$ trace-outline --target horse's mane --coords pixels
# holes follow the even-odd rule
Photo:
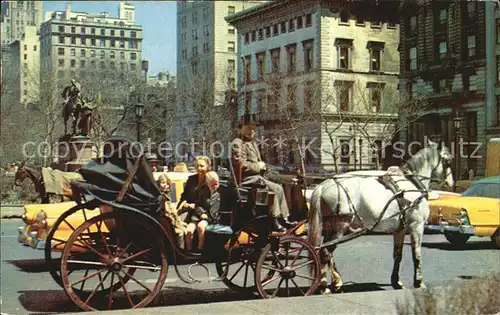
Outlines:
[[[414,172],[420,170],[426,164],[431,164],[435,160],[437,153],[437,144],[432,144],[420,150],[414,155],[404,164],[402,168]]]

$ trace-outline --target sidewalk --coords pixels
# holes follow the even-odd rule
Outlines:
[[[280,298],[265,300],[256,300],[199,304],[194,304],[178,306],[171,306],[153,307],[129,310],[121,310],[102,312],[93,312],[90,314],[107,314],[111,315],[128,314],[169,314],[176,315],[197,314],[216,315],[223,314],[240,315],[263,314],[267,315],[290,314],[310,315],[315,314],[365,314],[374,315],[379,314],[384,315],[393,314],[397,314],[396,307],[398,302],[412,296],[411,290],[385,290],[383,291],[375,291],[356,293],[352,293],[308,296],[304,297]],[[71,313],[75,315],[80,313]]]
[[[21,218],[21,216],[24,212],[24,208],[23,205],[0,205],[0,218],[2,219],[17,218]]]

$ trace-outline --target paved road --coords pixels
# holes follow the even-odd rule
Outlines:
[[[79,310],[69,301],[62,289],[52,280],[43,263],[43,252],[20,246],[17,242],[17,228],[22,222],[16,219],[11,220],[1,220],[1,311],[10,314],[19,314],[52,312],[71,312]],[[500,251],[494,248],[488,239],[474,238],[470,240],[464,250],[455,250],[451,248],[442,235],[425,235],[423,253],[423,274],[428,285],[435,286],[460,277],[465,278],[482,275],[498,270],[500,265]],[[392,237],[383,235],[368,235],[341,245],[336,251],[337,263],[346,283],[344,292],[354,292],[392,290],[389,284],[392,261]],[[214,302],[247,300],[254,298],[229,291],[223,284],[217,282],[187,285],[179,281],[171,268],[158,306],[194,304]],[[410,246],[406,244],[401,273],[402,281],[408,285],[412,285],[412,264]],[[255,308],[264,301],[256,300]],[[186,267],[182,266],[181,271],[186,272]],[[232,309],[231,314],[238,313]],[[211,264],[210,269],[214,269]]]

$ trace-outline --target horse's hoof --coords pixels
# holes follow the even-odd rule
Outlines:
[[[425,289],[426,287],[422,280],[417,280],[419,281],[415,281],[414,284],[414,288],[423,288]]]
[[[322,289],[321,292],[322,295],[327,295],[332,293],[330,289],[328,288],[324,288],[326,289]]]
[[[342,293],[343,291],[343,287],[341,286],[333,286],[333,293]]]
[[[321,278],[320,282],[320,286],[324,288],[328,286],[328,279],[326,278]]]
[[[403,289],[405,288],[402,282],[400,281],[396,281],[398,282],[394,282],[391,284],[394,289],[396,290]]]

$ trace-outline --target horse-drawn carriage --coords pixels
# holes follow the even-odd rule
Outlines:
[[[153,301],[163,287],[167,274],[168,264],[172,265],[183,282],[192,283],[199,281],[192,274],[193,268],[204,267],[203,262],[215,262],[217,277],[209,276],[210,281],[222,281],[231,289],[248,292],[258,292],[261,297],[308,295],[314,293],[318,284],[320,262],[316,252],[298,232],[304,221],[285,233],[276,233],[271,231],[271,219],[268,215],[271,194],[264,185],[258,183],[250,187],[241,187],[233,181],[221,185],[221,219],[219,224],[208,227],[206,244],[204,252],[188,252],[178,244],[172,224],[164,213],[164,197],[157,186],[146,160],[125,141],[104,162],[92,161],[80,170],[85,182],[72,182],[71,187],[78,204],[58,219],[47,238],[46,247],[46,256],[51,266],[51,274],[64,289],[73,302],[85,310],[108,309],[119,307],[142,307]],[[78,212],[86,215],[90,212],[96,212],[79,226],[75,226],[70,238],[61,240],[54,236],[60,223],[68,224],[67,217]],[[181,263],[190,263],[187,274],[182,274],[177,266]],[[61,252],[61,258],[54,257],[57,251]]]
[[[51,275],[63,288],[72,301],[84,310],[144,307],[156,299],[164,287],[169,264],[175,269],[179,279],[187,283],[200,282],[192,273],[193,268],[203,267],[208,273],[208,281],[221,281],[233,290],[257,293],[263,298],[313,294],[321,283],[323,292],[326,286],[326,267],[330,266],[335,287],[340,287],[340,276],[329,253],[339,244],[369,231],[393,232],[395,244],[394,268],[391,280],[395,288],[400,286],[398,274],[405,232],[410,232],[413,239],[416,287],[422,284],[419,251],[428,206],[425,200],[427,184],[422,187],[413,184],[411,177],[431,178],[435,172],[442,176],[444,162],[449,159],[448,153],[434,146],[424,150],[407,164],[410,176],[398,174],[395,178],[406,183],[400,191],[389,190],[386,184],[378,187],[381,174],[358,174],[337,177],[319,184],[312,194],[309,216],[284,233],[273,232],[268,210],[271,192],[259,182],[249,187],[238,186],[234,169],[230,171],[234,180],[221,186],[221,222],[207,228],[206,246],[204,252],[187,252],[178,242],[171,222],[164,214],[164,199],[143,156],[125,141],[123,145],[117,145],[106,160],[90,162],[80,170],[85,182],[72,182],[71,187],[78,204],[58,219],[47,239],[45,250],[46,257],[51,266]],[[73,232],[69,238],[61,240],[54,236],[60,223],[69,224],[67,214],[82,212],[85,216],[88,210],[96,212],[81,225],[72,227]],[[367,204],[366,191],[354,194],[359,187],[370,187],[382,197],[372,199],[373,205]],[[343,236],[344,228],[354,222],[364,223],[362,231]],[[212,277],[204,264],[207,260],[215,262],[217,277]],[[189,263],[186,276],[180,272],[179,263]],[[309,227],[307,233],[298,232],[307,220]],[[60,259],[52,256],[58,251],[62,253]]]

